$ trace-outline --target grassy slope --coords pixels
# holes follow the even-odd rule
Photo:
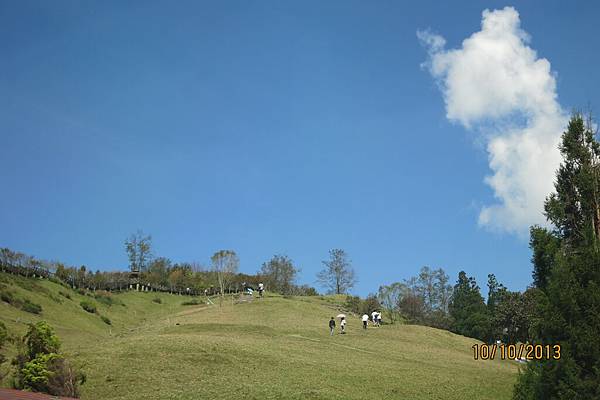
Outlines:
[[[83,297],[70,292],[74,301],[65,299],[60,305],[40,291],[33,292],[17,287],[19,294],[30,298],[44,307],[43,317],[56,327],[68,354],[83,365],[89,380],[83,387],[83,399],[223,399],[232,397],[254,399],[350,399],[367,397],[425,399],[510,399],[517,368],[513,362],[473,361],[471,347],[476,341],[444,331],[420,326],[400,325],[362,330],[358,318],[350,318],[346,335],[329,336],[327,326],[329,317],[336,314],[334,299],[269,297],[246,304],[215,306],[181,306],[182,297],[162,294],[163,304],[152,303],[153,293],[127,293],[117,296],[127,307],[98,305],[100,313],[112,319],[114,325],[109,329],[97,316],[85,313],[78,305]],[[14,319],[35,320],[39,318],[0,302],[0,318],[14,332],[24,332],[25,326]],[[50,282],[38,281],[39,285],[55,293],[68,290]]]

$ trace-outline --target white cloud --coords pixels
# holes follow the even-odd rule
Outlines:
[[[417,31],[417,36],[428,50],[429,58],[424,65],[437,81],[444,96],[447,118],[481,134],[487,145],[491,175],[484,180],[493,190],[498,203],[483,207],[479,216],[479,224],[490,229],[525,234],[531,224],[546,224],[543,214],[543,203],[545,198],[553,189],[553,182],[560,159],[558,148],[560,136],[566,123],[566,115],[557,100],[556,83],[548,60],[538,57],[534,49],[528,46],[530,39],[528,34],[520,28],[519,13],[512,6],[500,10],[484,11],[482,15],[482,29],[463,41],[460,48],[446,51],[444,38],[428,31]]]

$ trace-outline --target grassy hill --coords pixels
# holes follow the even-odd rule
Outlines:
[[[84,399],[362,399],[366,398],[449,399],[510,399],[518,365],[508,361],[474,361],[471,346],[478,341],[437,329],[411,325],[388,325],[363,331],[358,317],[350,317],[346,335],[329,336],[327,325],[329,318],[338,313],[337,305],[341,299],[333,297],[303,297],[287,298],[272,296],[240,304],[185,306],[181,304],[187,297],[165,294],[130,292],[112,296],[112,306],[49,281],[22,278],[0,273],[0,283],[17,297],[43,305],[41,315],[30,314],[4,302],[0,302],[0,318],[15,335],[24,333],[27,322],[44,319],[54,326],[63,344],[64,352],[84,369],[88,379],[82,390]],[[85,312],[78,303],[83,300],[95,302],[100,315],[108,317],[113,325],[107,325],[98,315]],[[161,299],[161,304],[151,301],[157,297]]]

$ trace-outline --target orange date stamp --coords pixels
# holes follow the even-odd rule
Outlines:
[[[559,360],[561,357],[561,346],[558,344],[551,345],[533,344],[511,344],[507,345],[503,344],[476,344],[472,346],[473,352],[473,356],[475,360],[492,360],[497,357],[503,360]]]

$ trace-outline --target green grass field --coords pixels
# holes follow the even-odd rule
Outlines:
[[[44,308],[41,315],[28,314],[0,300],[0,318],[14,334],[24,334],[27,322],[45,319],[55,328],[63,344],[63,351],[83,369],[88,378],[81,391],[83,399],[347,399],[510,399],[518,368],[517,363],[506,361],[474,361],[471,346],[478,341],[440,330],[421,326],[397,324],[363,330],[359,318],[350,316],[346,335],[329,336],[327,325],[329,318],[337,314],[340,297],[294,297],[269,296],[246,303],[232,305],[231,301],[211,306],[182,306],[187,297],[167,294],[132,292],[114,295],[119,304],[108,306],[55,283],[0,274],[0,282],[21,297],[30,299]],[[100,314],[109,317],[113,325],[106,325],[98,315],[85,312],[78,303],[85,299],[95,302]],[[161,297],[162,305],[152,302],[154,297]],[[72,300],[59,295],[59,290],[70,295]]]

